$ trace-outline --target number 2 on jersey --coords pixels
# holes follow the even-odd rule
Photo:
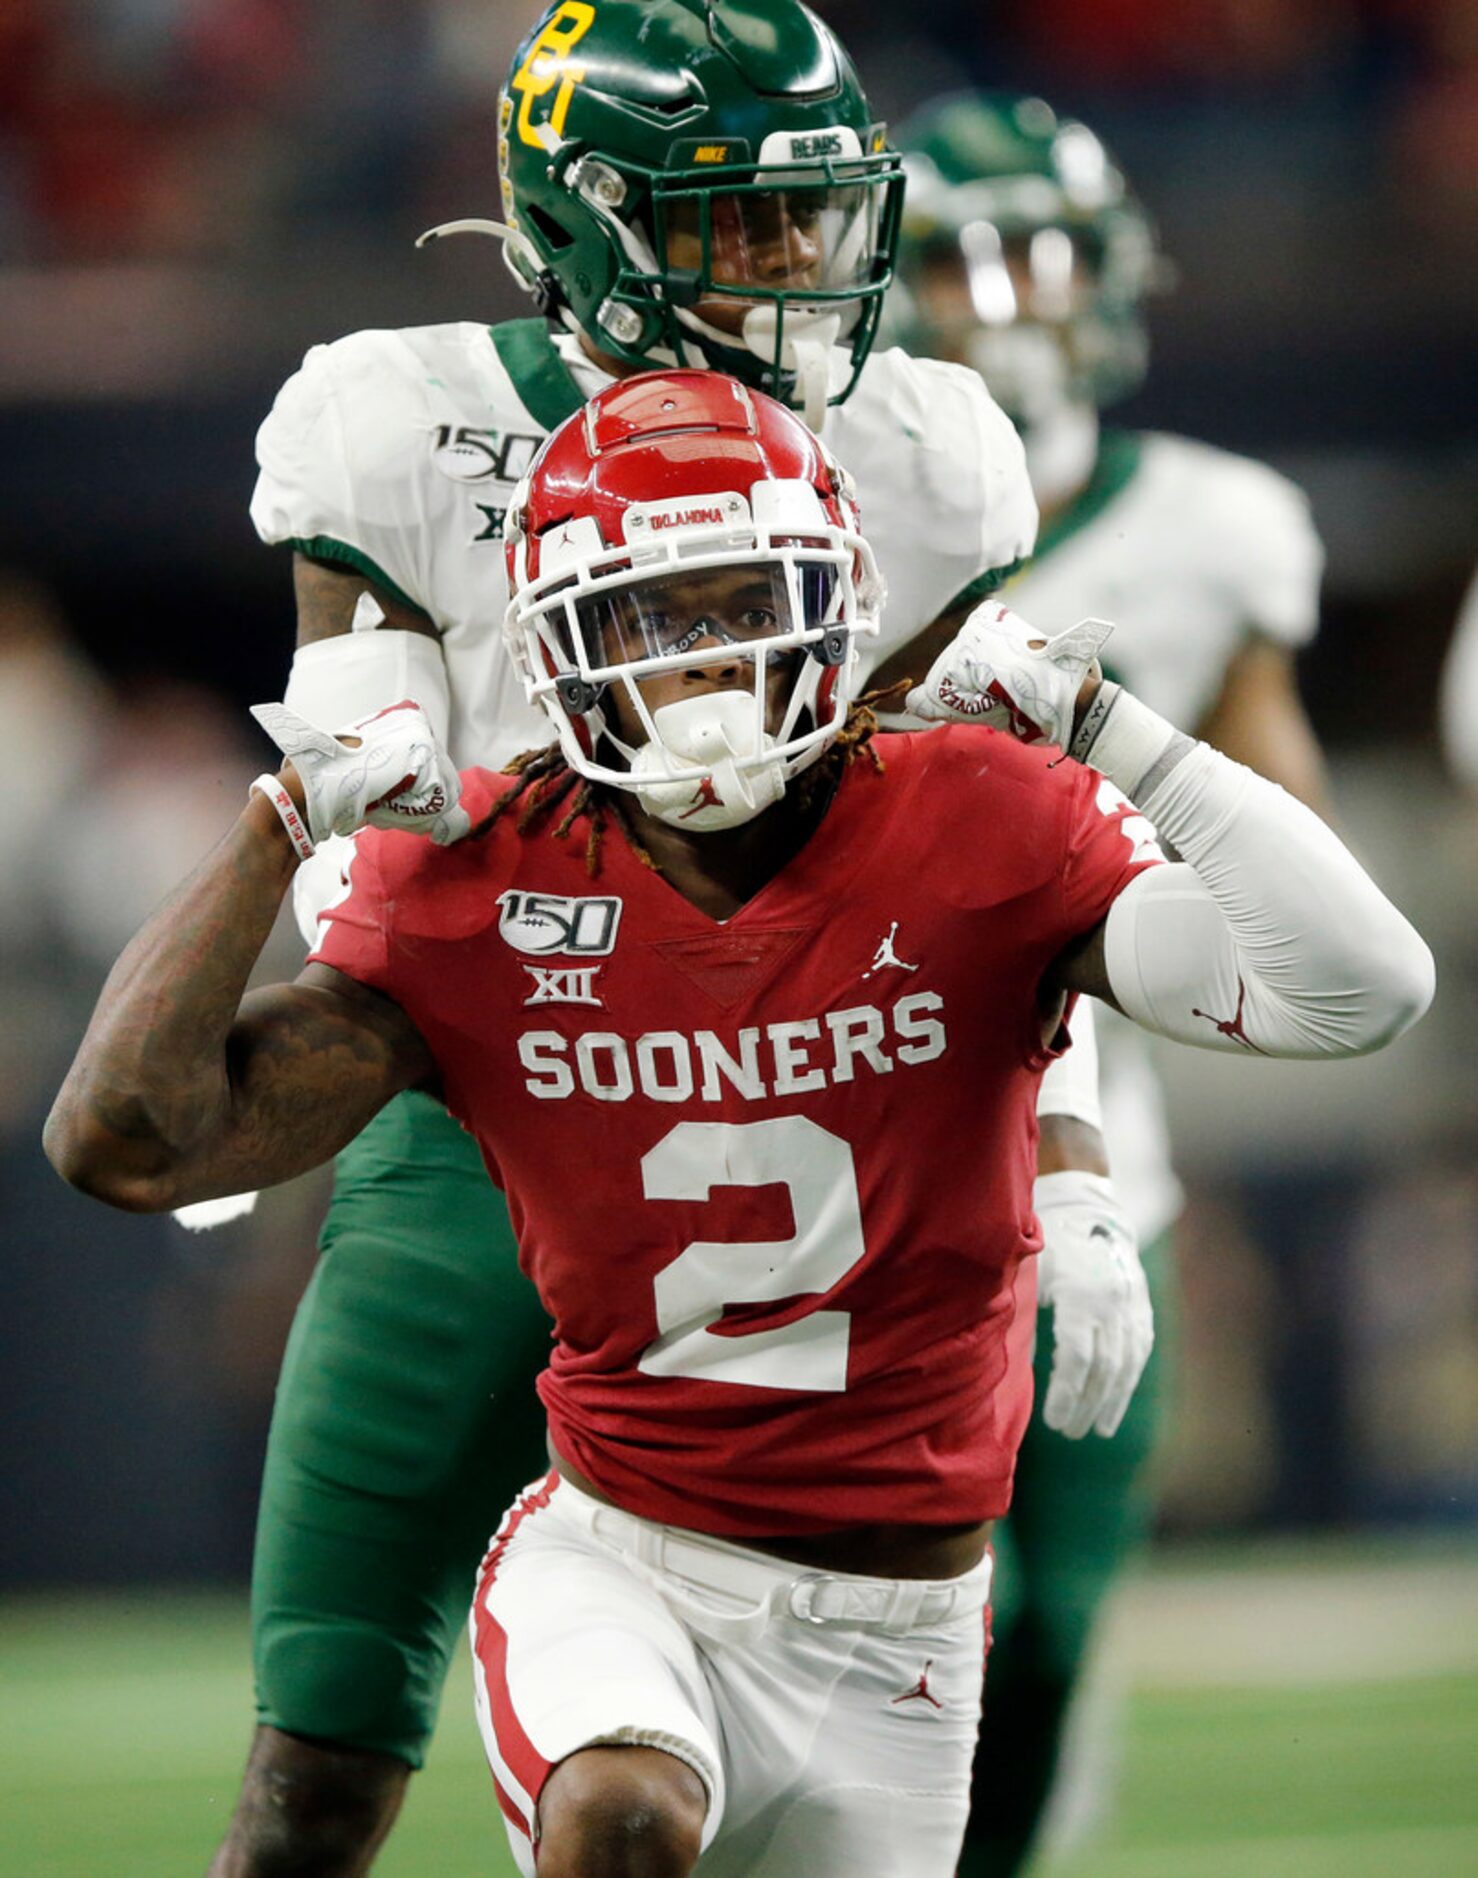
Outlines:
[[[737,1243],[694,1241],[655,1277],[654,1288],[659,1336],[644,1351],[638,1367],[647,1374],[804,1391],[842,1391],[846,1385],[850,1313],[817,1309],[788,1324],[735,1335],[716,1335],[712,1329],[727,1305],[772,1302],[829,1291],[866,1255],[852,1150],[846,1142],[803,1116],[791,1116],[744,1124],[683,1122],[671,1130],[641,1161],[644,1191],[649,1200],[704,1201],[715,1187],[785,1185],[791,1198],[795,1232],[784,1241]]]

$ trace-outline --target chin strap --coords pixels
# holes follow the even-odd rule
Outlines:
[[[416,240],[414,245],[420,249],[439,239],[453,234],[474,233],[487,235],[506,241],[515,237],[518,233],[507,225],[490,219],[472,217],[456,219],[435,226],[423,232]]]
[[[831,390],[831,365],[841,330],[841,313],[810,314],[791,309],[787,315],[778,366],[795,377],[794,403],[810,429],[819,433],[824,423]],[[773,306],[754,306],[745,316],[742,331],[743,342],[755,356],[767,362],[774,360],[779,315]]]
[[[810,337],[796,340],[791,348],[795,354],[796,392],[800,412],[809,428],[820,434],[824,424],[830,396],[830,363],[833,352],[833,340]]]
[[[488,218],[469,217],[456,219],[430,228],[417,237],[415,244],[418,250],[444,237],[459,234],[477,234],[490,236],[504,243],[504,260],[525,291],[536,292],[544,264],[530,240],[521,230]]]

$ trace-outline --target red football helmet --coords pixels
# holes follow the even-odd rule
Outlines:
[[[549,436],[512,501],[505,527],[511,596],[504,630],[528,696],[548,713],[570,766],[593,780],[634,791],[648,811],[681,827],[734,827],[779,799],[789,778],[816,760],[844,723],[856,683],[858,634],[876,634],[883,589],[873,554],[861,533],[850,479],[793,411],[726,375],[673,369],[621,380]]]

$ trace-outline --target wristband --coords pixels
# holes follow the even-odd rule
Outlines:
[[[315,852],[315,844],[309,835],[300,811],[289,792],[274,774],[263,773],[252,782],[247,795],[260,792],[275,809],[300,859],[309,860]]]
[[[1069,749],[1071,758],[1097,768],[1133,802],[1142,807],[1150,794],[1197,744],[1122,687],[1106,679],[1099,688]]]
[[[1122,691],[1122,686],[1110,679],[1103,679],[1092,701],[1085,712],[1081,725],[1071,738],[1068,753],[1074,760],[1086,764],[1089,760],[1089,754],[1115,706]]]

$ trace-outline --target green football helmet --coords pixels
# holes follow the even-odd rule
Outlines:
[[[795,0],[563,0],[547,10],[517,53],[499,102],[499,154],[507,259],[517,279],[539,304],[626,365],[687,364],[717,368],[805,408],[813,424],[850,390],[875,336],[896,250],[903,194],[902,164],[873,117],[852,62],[829,28]],[[850,370],[833,369],[838,345],[850,353]]]
[[[890,324],[900,342],[917,352],[972,364],[1013,419],[1027,428],[1048,422],[1066,403],[1103,406],[1137,389],[1148,362],[1143,300],[1158,282],[1160,266],[1152,226],[1099,139],[1082,123],[1062,119],[1039,97],[979,91],[946,97],[926,107],[898,131],[909,181]]]

